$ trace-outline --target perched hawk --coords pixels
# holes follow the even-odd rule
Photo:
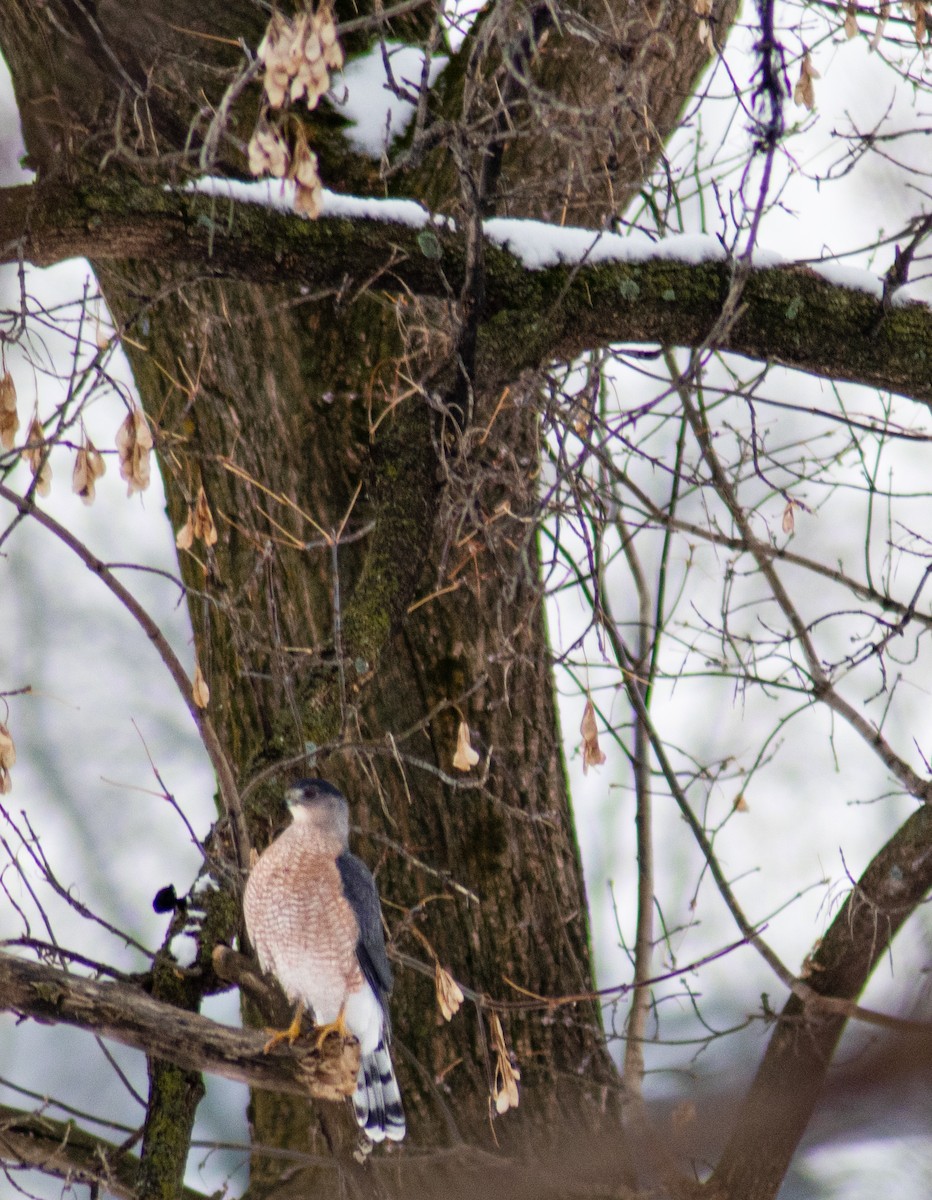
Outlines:
[[[263,969],[274,976],[297,1008],[291,1028],[271,1040],[297,1039],[303,1009],[312,1009],[320,1043],[332,1029],[354,1035],[360,1042],[361,1062],[353,1103],[358,1123],[373,1141],[403,1139],[406,1122],[388,1048],[390,1032],[387,998],[392,986],[392,975],[386,954],[377,886],[366,864],[348,851],[348,805],[342,794],[325,780],[302,780],[285,794],[294,822],[263,852],[250,873],[245,890],[244,913],[247,931]]]

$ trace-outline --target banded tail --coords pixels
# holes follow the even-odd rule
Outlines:
[[[399,1087],[394,1072],[391,1058],[383,1036],[374,1051],[362,1057],[353,1103],[357,1122],[373,1142],[380,1142],[386,1138],[395,1141],[401,1141],[405,1137],[406,1125]]]

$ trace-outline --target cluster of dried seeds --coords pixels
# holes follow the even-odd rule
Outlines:
[[[270,107],[281,108],[288,100],[295,102],[305,97],[308,109],[313,109],[330,86],[330,72],[341,69],[344,61],[342,50],[338,43],[332,10],[322,5],[315,14],[307,11],[291,19],[278,12],[274,13],[258,50],[258,56],[265,68],[264,89]]]
[[[343,67],[343,53],[338,41],[333,14],[328,5],[324,4],[315,12],[306,11],[292,18],[274,12],[258,50],[258,57],[264,66],[263,91],[269,109],[278,110],[303,99],[310,111],[330,87],[330,73]],[[263,113],[260,117],[248,146],[249,169],[255,177],[269,176],[293,181],[296,186],[295,210],[312,218],[321,212],[322,188],[316,154],[309,148],[303,126],[297,121],[285,123],[280,114]]]
[[[115,440],[120,462],[120,475],[128,485],[128,495],[148,489],[151,473],[150,458],[154,440],[146,418],[141,408],[135,405],[118,428]],[[53,475],[50,460],[51,443],[47,438],[41,421],[36,411],[29,424],[26,440],[19,453],[29,466],[35,482],[34,489],[36,494],[43,497],[50,493]],[[105,459],[84,431],[77,451],[72,476],[72,490],[88,506],[95,501],[96,481],[106,473]],[[0,449],[13,450],[20,425],[15,384],[9,372],[5,370],[0,377]]]
[[[127,495],[131,496],[134,492],[146,490],[150,482],[150,456],[154,444],[152,434],[142,409],[135,405],[116,433],[116,444],[119,456],[121,478],[128,483]]]

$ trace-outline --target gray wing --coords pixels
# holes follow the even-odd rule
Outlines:
[[[360,930],[357,953],[364,975],[383,1004],[393,985],[392,971],[386,953],[379,898],[376,883],[364,861],[346,851],[336,859],[342,882],[344,893],[355,913]]]

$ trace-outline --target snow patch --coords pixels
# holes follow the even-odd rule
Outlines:
[[[637,263],[662,260],[693,264],[727,260],[726,250],[715,237],[699,234],[679,234],[654,241],[635,229],[624,234],[580,228],[557,226],[535,220],[516,218],[489,218],[482,225],[489,240],[516,256],[528,269],[538,270],[560,265],[590,265],[607,262]],[[414,200],[384,199],[337,194],[324,189],[321,217],[389,221],[414,228],[437,227],[453,230],[456,224],[449,218],[433,215]],[[214,177],[203,177],[187,185],[187,190],[265,206],[284,212],[293,212],[294,183],[276,180],[240,181]],[[883,294],[883,279],[865,269],[828,261],[804,264],[835,286],[863,292],[879,300]],[[752,260],[755,268],[771,268],[801,265],[773,251],[757,247]],[[894,304],[899,305],[925,300],[918,287],[908,284],[894,293]]]
[[[179,966],[183,968],[189,968],[196,962],[198,950],[198,944],[195,938],[189,933],[184,932],[174,936],[169,943],[169,951]]]
[[[633,263],[661,259],[692,263],[724,260],[726,256],[722,245],[712,236],[687,234],[654,241],[636,229],[624,234],[594,231],[590,229],[554,226],[544,222],[514,218],[493,218],[484,222],[484,229],[490,239],[510,251],[530,269],[541,269],[561,264],[593,264],[612,261]]]
[[[811,263],[813,270],[832,284],[850,290],[863,291],[877,299],[883,298],[883,282],[878,276],[867,270],[835,262],[826,262]]]
[[[433,222],[430,213],[415,201],[399,199],[384,199],[343,195],[324,189],[321,216],[387,221],[420,228],[432,223],[443,223],[452,228],[452,223],[443,218]],[[186,185],[186,190],[241,202],[256,204],[287,213],[294,213],[295,186],[293,182],[274,179],[243,181],[210,176],[205,176]]]
[[[344,133],[355,150],[379,159],[392,141],[403,134],[415,114],[415,105],[399,96],[393,91],[386,71],[382,44],[376,42],[367,53],[349,62],[341,73],[334,76],[329,98],[335,109],[353,123]],[[396,42],[384,42],[392,78],[396,86],[415,96],[421,87],[425,55],[422,49]],[[432,56],[428,70],[427,84],[431,87],[450,59],[443,56]]]
[[[422,206],[413,200],[358,197],[329,192],[325,189],[322,216],[389,221],[419,228],[429,225],[439,225],[451,229],[455,227],[453,221],[443,217],[434,217]]]
[[[489,218],[482,224],[488,238],[519,258],[528,269],[541,269],[564,263],[593,263],[623,259],[629,256],[628,238],[612,233],[556,226],[541,221],[513,218]]]

